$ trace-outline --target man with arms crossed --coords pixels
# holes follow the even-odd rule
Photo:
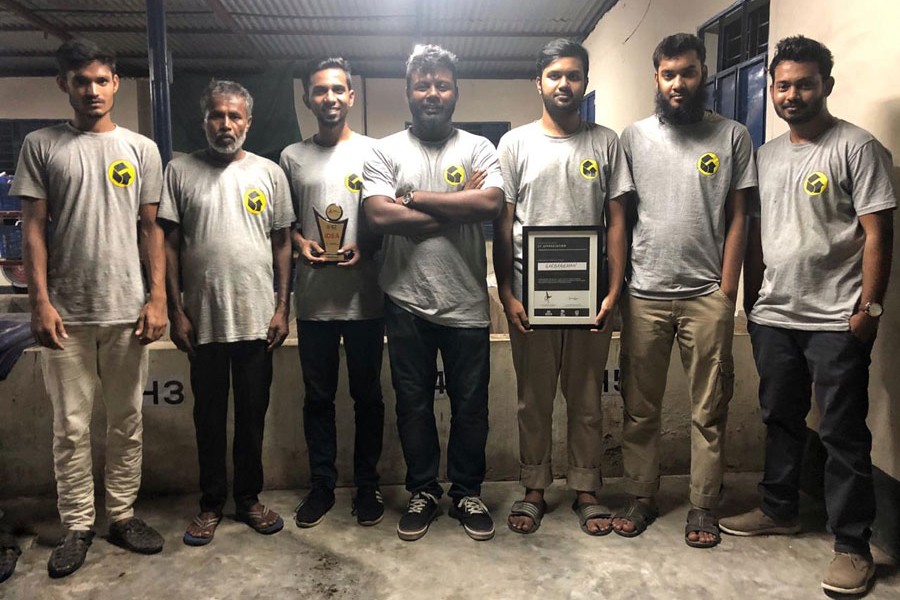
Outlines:
[[[821,582],[824,590],[848,594],[864,593],[875,570],[869,546],[875,504],[870,453],[872,440],[866,421],[868,409],[868,368],[892,263],[892,213],[897,203],[892,181],[890,153],[868,132],[831,115],[826,104],[834,86],[832,53],[819,42],[796,35],[779,41],[770,68],[772,105],[791,130],[759,148],[760,215],[751,220],[750,242],[745,270],[745,301],[755,360],[760,377],[760,406],[766,428],[766,455],[761,506],[745,514],[721,520],[722,531],[738,535],[787,534],[799,532],[799,479],[812,386],[820,415],[818,434],[827,452],[824,482],[829,529],[835,537],[833,558]]]
[[[315,63],[304,80],[304,102],[317,118],[318,132],[308,140],[286,147],[279,160],[290,182],[297,221],[292,236],[300,258],[296,265],[295,295],[299,351],[305,391],[304,430],[309,456],[312,489],[297,508],[295,519],[299,527],[315,527],[334,504],[337,443],[334,402],[338,383],[339,347],[343,338],[350,389],[355,414],[354,481],[357,488],[354,509],[359,525],[375,525],[382,520],[384,510],[377,467],[382,447],[384,412],[380,380],[384,341],[383,296],[377,283],[378,271],[374,257],[378,247],[359,211],[362,165],[375,140],[352,131],[345,120],[355,100],[349,64],[343,58],[326,58]],[[319,221],[343,221],[342,261],[327,265]]]
[[[577,492],[573,507],[586,534],[605,535],[612,531],[611,512],[599,504],[595,492],[601,487],[602,429],[601,394],[611,332],[608,321],[623,286],[626,255],[625,194],[633,190],[627,163],[616,134],[605,127],[582,121],[578,110],[586,89],[589,61],[587,51],[576,42],[560,38],[546,45],[538,56],[536,84],[543,101],[542,119],[508,132],[501,141],[499,152],[506,202],[495,224],[494,261],[500,297],[510,324],[510,337],[517,379],[521,484],[527,489],[524,499],[513,504],[507,525],[518,534],[537,530],[546,507],[543,490],[552,483],[551,457],[553,404],[559,379],[568,405],[568,485]],[[609,290],[596,317],[596,330],[562,329],[530,330],[522,302],[523,227],[535,225],[606,225],[609,266]]]
[[[42,349],[41,360],[45,385],[53,407],[53,451],[60,517],[68,533],[50,556],[47,570],[52,578],[69,575],[82,565],[94,535],[95,518],[90,429],[93,401],[98,391],[106,406],[107,426],[105,480],[109,541],[132,551],[149,554],[161,551],[164,539],[134,515],[133,506],[140,486],[142,454],[142,401],[148,361],[147,344],[161,337],[166,326],[163,233],[156,221],[162,175],[160,156],[152,141],[115,124],[110,116],[119,82],[114,56],[90,42],[73,40],[63,44],[57,52],[59,88],[67,94],[75,115],[70,122],[33,132],[25,138],[11,193],[23,197],[25,265],[32,311],[32,329]],[[146,298],[141,272],[141,256],[146,266],[151,290]],[[45,236],[49,220],[55,225],[52,237]]]
[[[274,534],[283,528],[283,519],[258,501],[263,485],[262,450],[265,418],[272,375],[272,353],[288,335],[291,254],[289,229],[293,219],[288,183],[279,166],[242,148],[252,121],[253,98],[243,86],[234,82],[212,80],[199,100],[209,147],[174,160],[167,167],[159,215],[166,228],[167,285],[172,342],[189,356],[201,487],[200,511],[185,531],[183,542],[197,547],[211,542],[227,498],[226,448],[229,377],[233,383],[234,411],[233,469],[236,517],[261,534]]]
[[[631,249],[631,270],[627,292],[622,298],[621,363],[624,407],[623,448],[626,488],[633,498],[613,522],[616,533],[628,537],[639,535],[658,514],[654,498],[659,486],[660,416],[673,340],[677,341],[689,382],[692,405],[690,503],[684,538],[690,547],[709,548],[721,540],[714,510],[720,501],[724,467],[724,442],[728,405],[733,393],[734,371],[732,352],[735,302],[746,237],[745,199],[757,182],[751,140],[745,126],[703,109],[706,78],[705,47],[700,39],[691,34],[676,34],[663,39],[652,56],[657,87],[656,114],[626,128],[621,139],[634,177],[636,218]]]
[[[381,140],[363,170],[364,209],[374,231],[385,235],[380,284],[386,295],[385,319],[400,438],[407,466],[406,487],[412,494],[407,511],[398,524],[398,536],[409,541],[421,538],[439,512],[438,501],[444,491],[437,481],[440,449],[433,410],[437,351],[441,352],[451,406],[451,429],[448,447],[448,477],[450,481],[451,516],[458,519],[472,539],[487,540],[494,536],[493,522],[479,494],[485,473],[485,447],[488,429],[489,327],[485,244],[480,222],[495,219],[502,203],[502,181],[495,151],[487,139],[457,129],[450,124],[458,96],[455,55],[435,45],[417,46],[407,62],[407,98],[412,116],[412,127]]]

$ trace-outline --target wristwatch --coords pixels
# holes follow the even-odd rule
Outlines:
[[[874,318],[878,318],[882,315],[884,311],[883,307],[880,303],[874,302],[868,302],[863,309],[863,312]]]
[[[409,206],[413,201],[414,191],[410,189],[403,197],[402,204],[405,206]]]

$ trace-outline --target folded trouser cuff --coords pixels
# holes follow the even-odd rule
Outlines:
[[[129,508],[125,510],[113,513],[112,512],[108,513],[108,521],[111,523],[120,521],[132,518],[134,516],[134,512],[133,508]]]
[[[569,466],[567,474],[567,484],[570,489],[581,491],[597,491],[602,487],[601,472],[600,468],[582,468]]]
[[[550,464],[538,465],[526,465],[520,463],[520,481],[523,486],[530,489],[546,489],[552,484],[553,478]]]
[[[718,507],[721,501],[721,493],[710,494],[706,493],[702,493],[692,488],[690,492],[690,501],[693,506],[706,509],[713,509]]]
[[[624,488],[627,493],[633,496],[642,497],[654,497],[659,489],[659,479],[650,482],[633,480],[629,478],[624,478]]]

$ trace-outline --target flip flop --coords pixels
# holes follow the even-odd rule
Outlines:
[[[577,497],[572,506],[572,509],[576,514],[579,520],[582,531],[587,534],[593,536],[605,536],[612,532],[612,511],[605,506],[599,503],[578,503]],[[595,531],[591,531],[587,524],[590,519],[606,518],[610,519],[609,527]]]
[[[547,507],[546,502],[542,499],[539,503],[523,500],[514,502],[511,508],[507,521],[508,528],[516,533],[523,534],[530,534],[536,532],[540,526],[542,519]],[[508,518],[516,516],[523,516],[531,518],[533,522],[532,526],[527,529],[520,529],[513,527]]]
[[[191,524],[185,532],[183,536],[183,543],[190,546],[203,546],[210,543],[214,536],[216,528],[221,520],[221,516],[213,513],[200,513],[194,517]],[[192,526],[199,533],[196,535],[190,533]],[[202,515],[213,515],[210,517],[205,517]]]
[[[237,511],[235,515],[235,520],[245,523],[257,532],[261,534],[268,535],[281,531],[284,525],[283,519],[276,513],[264,505],[258,503],[246,511]]]
[[[721,534],[717,518],[711,511],[704,509],[692,508],[688,513],[685,528],[685,543],[689,546],[695,548],[711,548],[719,544],[721,540]],[[691,541],[688,537],[688,533],[698,533],[702,532],[712,534],[716,537],[711,542]]]
[[[657,508],[646,504],[635,499],[631,499],[626,509],[615,514],[613,519],[626,519],[632,522],[635,526],[635,530],[631,532],[620,531],[614,528],[615,533],[623,537],[632,538],[637,536],[644,532],[651,523],[657,518],[659,513]]]

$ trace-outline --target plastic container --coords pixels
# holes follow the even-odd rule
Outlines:
[[[11,260],[20,260],[22,257],[22,237],[21,220],[11,224],[7,221],[0,221],[0,258]]]

